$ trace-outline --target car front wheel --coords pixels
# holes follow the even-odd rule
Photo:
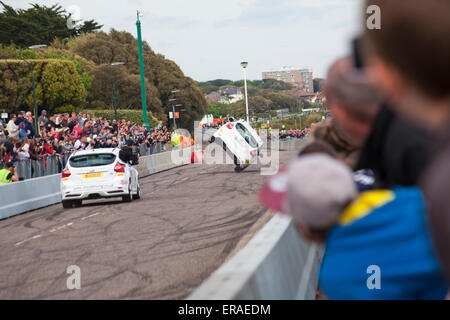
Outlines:
[[[137,192],[135,196],[135,199],[140,199],[141,195],[140,197],[140,188],[138,184],[137,188]]]

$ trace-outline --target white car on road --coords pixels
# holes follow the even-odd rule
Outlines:
[[[240,172],[247,168],[251,164],[255,163],[263,145],[263,142],[257,133],[246,121],[242,120],[235,121],[233,118],[230,118],[228,123],[223,126],[210,138],[209,142],[212,143],[214,142],[222,145],[224,149],[234,160],[234,164],[236,165],[235,171]]]
[[[119,158],[120,149],[105,149],[107,148],[84,151],[79,151],[71,155],[65,168],[62,173],[61,184],[62,203],[64,208],[71,208],[74,206],[81,206],[83,200],[105,198],[122,197],[123,201],[130,202],[134,199],[140,199],[140,194],[139,177],[136,169],[132,167],[132,162],[126,163]]]

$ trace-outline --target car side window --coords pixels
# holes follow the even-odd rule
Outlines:
[[[236,128],[239,133],[244,139],[248,144],[254,148],[257,148],[258,146],[258,145],[252,134],[241,124],[239,122],[237,125],[236,123]]]

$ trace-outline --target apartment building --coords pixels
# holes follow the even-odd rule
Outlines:
[[[281,81],[288,83],[292,85],[296,88],[303,89],[305,92],[312,93],[314,92],[313,77],[313,73],[312,69],[308,68],[283,67],[282,69],[266,71],[262,73],[262,80],[271,79]]]

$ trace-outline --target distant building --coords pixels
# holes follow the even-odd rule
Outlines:
[[[321,111],[321,109],[319,108],[310,108],[308,109],[302,109],[302,114],[305,115],[313,113],[317,113]]]
[[[267,71],[262,73],[262,80],[271,79],[280,81],[288,83],[292,85],[296,88],[301,89],[309,93],[314,93],[313,77],[313,73],[311,68],[306,68],[284,67],[278,70],[273,70]]]
[[[245,97],[241,90],[237,88],[226,88],[228,89],[223,89],[218,91],[220,98],[219,102],[225,104],[230,104],[235,103],[239,101],[244,100]]]
[[[317,92],[315,96],[310,100],[313,103],[324,103],[326,102],[326,98],[323,92]]]
[[[290,112],[288,108],[284,109],[282,109],[276,110],[277,114],[277,118],[281,118],[290,117]]]
[[[222,89],[215,92],[210,93],[209,95],[206,95],[206,99],[208,103],[215,103],[230,104],[235,103],[239,101],[244,100],[245,96],[239,88],[225,88],[227,89]]]

